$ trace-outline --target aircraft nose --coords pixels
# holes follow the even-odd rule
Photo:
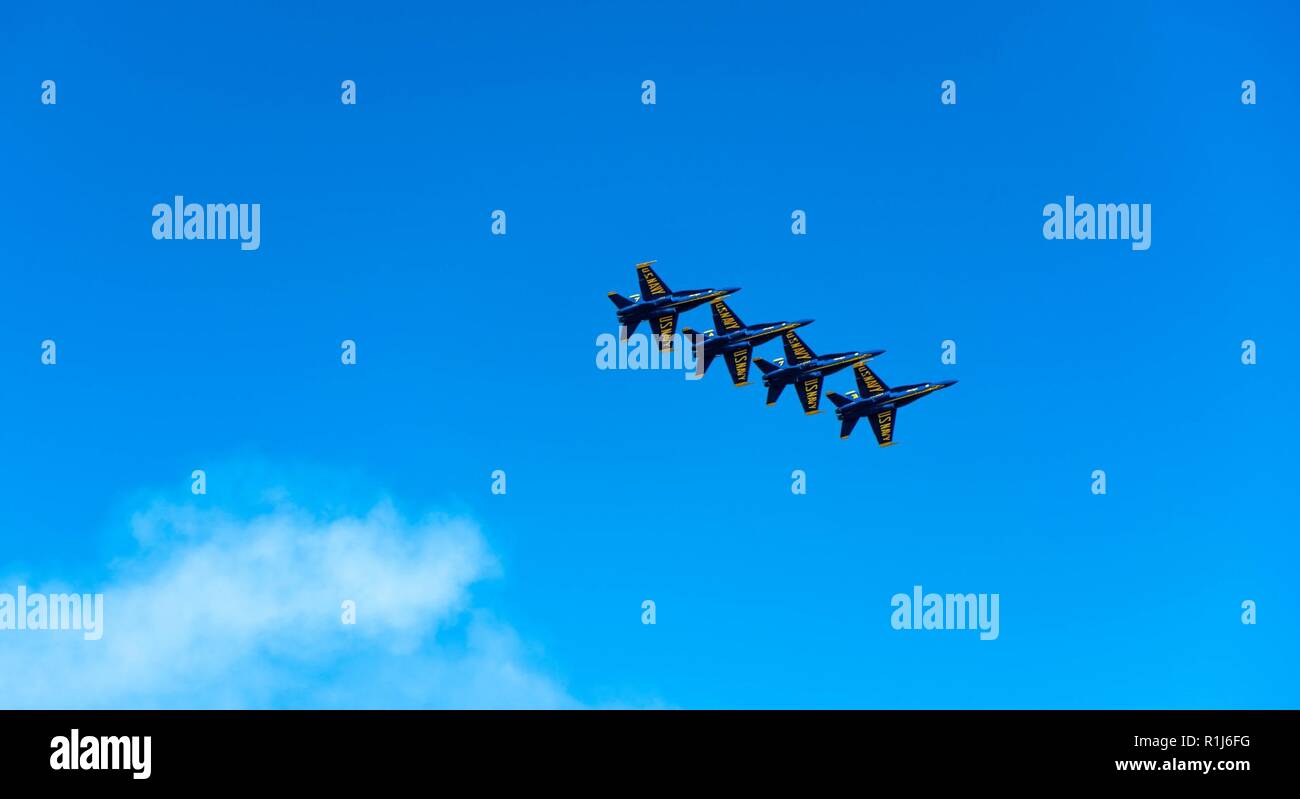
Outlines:
[[[812,319],[804,319],[794,323],[796,327],[800,327],[812,324],[816,320]]]
[[[724,288],[717,290],[722,293],[728,295],[733,294],[741,290],[739,287],[734,287],[730,288]]]
[[[945,381],[942,381],[941,384],[944,387],[948,387],[953,385],[957,383],[957,380],[949,380]]]
[[[864,353],[870,357],[877,357],[885,353],[885,350],[877,350],[873,351],[869,351]]]

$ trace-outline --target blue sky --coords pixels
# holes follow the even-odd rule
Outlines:
[[[57,683],[0,689],[0,705],[895,707],[1296,707],[1300,609],[1295,592],[1296,356],[1297,14],[1274,5],[1108,4],[996,12],[962,5],[622,4],[413,8],[377,1],[282,12],[254,2],[204,8],[53,3],[0,9],[0,156],[3,160],[0,321],[1,576],[106,594],[106,626],[131,632],[102,681],[64,695]],[[886,349],[877,371],[893,384],[957,378],[960,384],[899,412],[896,447],[878,450],[865,427],[841,442],[832,413],[806,419],[791,398],[765,408],[761,387],[733,388],[720,367],[698,383],[669,372],[598,371],[595,338],[615,324],[606,291],[635,292],[634,263],[653,258],[672,287],[743,286],[732,305],[746,321],[815,317],[805,339],[817,350]],[[195,202],[260,202],[261,249],[245,253],[232,241],[154,241],[150,208],[179,194]],[[1082,201],[1152,203],[1152,246],[1043,239],[1043,206],[1070,194]],[[1001,635],[890,629],[890,597],[919,583],[931,591],[999,593]],[[197,636],[182,611],[267,581],[293,611],[270,625],[235,620]],[[91,642],[55,646],[34,632],[0,632],[0,686],[48,662],[101,669]],[[345,570],[350,580],[412,589],[349,632],[313,615]],[[124,653],[204,660],[203,647],[237,652],[187,687]],[[320,553],[341,523],[374,571],[358,575]],[[239,555],[242,541],[316,565],[264,572]],[[467,565],[450,578],[438,565],[444,545]],[[339,364],[341,340],[357,341],[358,365]],[[208,470],[208,494],[189,494],[194,468]],[[41,340],[57,341],[58,365],[40,364]],[[807,211],[807,236],[790,234],[791,210]],[[508,213],[507,236],[489,234],[493,209]],[[958,104],[940,105],[940,82],[957,81]],[[357,106],[339,103],[342,80],[357,81]],[[493,469],[507,471],[507,495],[488,492]],[[957,341],[958,364],[940,364],[942,340]],[[39,103],[45,79],[57,80],[57,106]],[[1257,81],[1258,105],[1239,102],[1244,79]],[[1242,340],[1258,342],[1258,364],[1241,364]],[[1092,470],[1106,470],[1108,494],[1091,495]],[[791,494],[791,470],[807,472],[808,494]],[[1245,599],[1258,602],[1258,625],[1240,623]],[[642,600],[657,602],[657,624],[641,625]],[[640,103],[645,79],[657,83],[656,105]],[[447,590],[443,602],[419,596],[423,583]],[[286,625],[299,652],[276,648]],[[150,630],[168,618],[166,647]]]

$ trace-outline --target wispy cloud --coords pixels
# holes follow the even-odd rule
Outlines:
[[[473,605],[470,588],[499,570],[478,528],[469,520],[435,516],[412,521],[384,502],[366,512],[325,517],[284,501],[269,510],[249,515],[159,503],[134,515],[132,527],[141,549],[116,563],[105,586],[73,586],[77,590],[104,592],[104,638],[87,642],[79,633],[0,630],[0,706],[17,707],[561,707],[577,705],[560,684],[542,670],[509,625]],[[344,600],[356,602],[356,624],[342,624]]]

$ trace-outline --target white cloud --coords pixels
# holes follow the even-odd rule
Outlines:
[[[113,576],[105,586],[70,586],[71,591],[104,593],[103,638],[88,641],[78,632],[0,631],[0,702],[5,707],[560,707],[576,705],[560,685],[533,665],[511,627],[472,607],[470,589],[477,582],[497,575],[497,566],[476,526],[466,520],[438,517],[410,522],[385,502],[364,514],[322,519],[288,504],[249,518],[188,507],[157,505],[133,517],[133,529],[141,551],[115,564]],[[342,601],[355,600],[357,624],[341,624]]]

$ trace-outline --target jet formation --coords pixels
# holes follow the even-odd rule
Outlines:
[[[739,290],[738,288],[700,289],[673,291],[656,274],[652,262],[637,264],[640,293],[625,297],[615,292],[609,292],[608,296],[617,308],[618,323],[626,336],[632,334],[642,321],[649,321],[662,351],[671,349],[679,314],[708,302],[720,301],[724,297]]]
[[[858,386],[846,395],[828,392],[841,426],[841,439],[848,438],[859,420],[866,417],[881,448],[894,443],[895,417],[897,410],[927,395],[957,383],[953,380],[888,387],[867,364],[885,350],[851,351],[817,355],[797,331],[813,323],[813,319],[745,324],[725,300],[740,288],[700,289],[673,292],[654,270],[653,261],[636,265],[640,292],[627,297],[611,291],[608,296],[616,307],[621,335],[631,334],[642,321],[649,321],[662,352],[670,350],[680,314],[707,303],[711,306],[714,328],[699,333],[688,327],[682,328],[682,334],[699,337],[700,373],[706,373],[716,358],[722,355],[735,386],[748,386],[751,361],[760,368],[769,406],[775,405],[787,386],[792,386],[805,415],[818,415],[824,379],[851,366]],[[772,362],[753,356],[753,348],[780,337],[785,355]]]

